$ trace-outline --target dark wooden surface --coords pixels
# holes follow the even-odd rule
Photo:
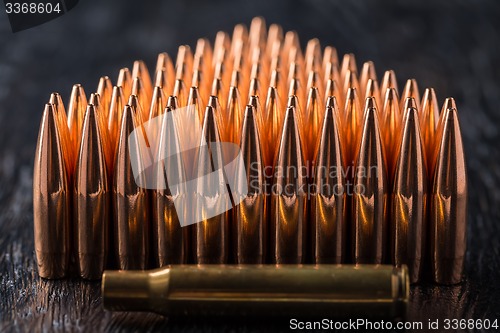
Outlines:
[[[76,8],[61,18],[30,30],[12,35],[5,14],[0,12],[0,332],[65,331],[150,331],[167,330],[200,331],[235,331],[287,330],[288,320],[265,322],[254,320],[208,320],[195,318],[185,321],[176,321],[150,314],[115,314],[102,310],[99,283],[89,283],[78,280],[44,281],[37,276],[33,250],[32,212],[32,164],[38,127],[44,104],[52,91],[59,91],[67,100],[72,83],[82,83],[88,92],[95,90],[99,76],[108,75],[115,79],[119,68],[130,65],[134,59],[144,59],[152,68],[157,53],[165,50],[173,55],[179,43],[193,44],[198,36],[213,37],[218,29],[230,30],[237,22],[249,22],[254,15],[263,15],[267,20],[298,31],[303,42],[312,37],[319,37],[323,45],[332,44],[342,53],[355,52],[358,62],[373,60],[380,76],[385,69],[395,69],[401,86],[407,78],[416,77],[422,90],[429,85],[435,87],[440,101],[449,96],[455,97],[459,110],[468,165],[469,185],[469,225],[466,282],[456,287],[418,286],[412,288],[410,319],[427,322],[428,318],[478,318],[500,319],[500,144],[500,4],[496,1],[420,1],[409,4],[405,1],[354,2],[326,1],[216,1],[211,4],[202,0],[135,3],[82,0]]]

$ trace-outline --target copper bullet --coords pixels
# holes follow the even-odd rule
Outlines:
[[[315,169],[310,201],[311,208],[313,253],[313,262],[318,264],[331,263],[341,264],[345,258],[346,242],[347,205],[346,196],[346,180],[344,172],[344,165],[343,147],[340,118],[337,111],[331,107],[327,107],[324,115],[318,143],[315,153]]]
[[[381,129],[387,158],[388,168],[388,174],[390,178],[392,176],[396,160],[395,155],[397,136],[399,135],[402,119],[401,111],[398,100],[397,92],[395,88],[389,88],[385,94],[383,107],[381,117]]]
[[[96,113],[98,124],[100,128],[100,138],[104,153],[108,173],[108,177],[111,177],[112,172],[113,168],[114,158],[114,150],[111,146],[111,144],[107,127],[107,121],[104,117],[104,112],[101,110],[103,109],[100,97],[100,95],[95,93],[91,93],[89,100],[89,105],[93,105],[97,111]]]
[[[238,144],[240,137],[240,133],[243,120],[243,111],[241,105],[239,93],[238,88],[233,86],[229,88],[226,116],[224,120],[226,126],[226,132],[224,141],[232,142]]]
[[[349,88],[347,91],[344,112],[344,125],[345,151],[346,165],[353,165],[356,158],[361,131],[360,131],[363,121],[363,116],[356,89]]]
[[[434,282],[442,284],[455,284],[461,281],[464,264],[466,247],[467,201],[467,177],[464,153],[458,116],[456,108],[448,108],[442,111],[440,119],[440,128],[436,144],[436,160],[430,202],[431,258]]]
[[[372,61],[368,61],[363,64],[363,65],[359,80],[361,89],[362,89],[361,93],[366,95],[366,91],[365,89],[370,79],[376,82],[377,81],[377,77],[374,64]]]
[[[134,77],[132,82],[131,95],[135,95],[140,105],[142,122],[143,121],[147,121],[149,115],[148,113],[150,108],[151,96],[146,91],[142,81],[140,77]]]
[[[280,103],[280,99],[276,87],[269,87],[265,107],[265,114],[264,112],[265,119],[264,121],[265,131],[261,132],[262,138],[266,138],[261,141],[266,142],[270,144],[267,150],[267,156],[262,157],[266,166],[273,166],[276,149],[280,138],[282,125],[283,125],[284,113]]]
[[[308,76],[306,88],[306,91],[310,92],[310,88],[314,87],[318,89],[318,94],[322,95],[322,94],[325,90],[324,91],[323,83],[319,76],[317,72],[313,71],[311,71]]]
[[[313,161],[316,147],[317,143],[317,139],[320,134],[321,128],[321,124],[323,120],[323,115],[324,111],[322,107],[321,99],[319,95],[319,91],[316,87],[311,87],[308,94],[306,110],[305,132],[304,143],[307,147],[308,156],[307,154],[306,160]]]
[[[155,73],[157,73],[161,71],[165,71],[165,75],[167,82],[172,83],[175,76],[175,72],[174,67],[172,61],[170,57],[167,53],[163,52],[163,53],[158,54],[157,61],[155,69]]]
[[[153,192],[153,252],[155,259],[155,265],[159,267],[174,264],[184,264],[188,261],[189,229],[185,226],[181,226],[178,214],[186,214],[182,211],[178,212],[175,206],[175,202],[180,202],[188,200],[186,186],[183,184],[187,181],[183,160],[179,152],[181,152],[177,124],[171,117],[172,108],[166,107],[159,133],[159,141],[157,153],[158,162],[155,170],[156,182],[156,188]]]
[[[63,151],[63,157],[65,160],[65,165],[69,181],[71,180],[74,172],[75,160],[75,156],[76,152],[73,151],[71,139],[68,126],[68,122],[66,113],[64,105],[61,97],[59,93],[52,93],[49,100],[49,104],[52,104],[55,113],[58,126],[59,130],[59,134],[61,143],[61,148]]]
[[[108,249],[108,230],[110,202],[110,195],[105,155],[102,139],[102,130],[97,109],[93,105],[89,105],[86,112],[81,137],[76,169],[74,187],[74,215],[76,223],[75,234],[75,246],[79,273],[82,278],[89,279],[100,279],[106,263],[106,257]]]
[[[307,178],[306,163],[303,152],[300,132],[301,130],[298,120],[297,110],[293,107],[289,107],[286,112],[278,151],[276,155],[274,177],[271,199],[271,232],[270,236],[271,242],[271,262],[279,264],[294,264],[303,263],[306,258],[307,206]]]
[[[336,99],[338,104],[342,106],[345,106],[345,102],[343,97],[344,93],[342,92],[340,87],[338,86],[337,81],[329,79],[326,83],[325,88],[324,96],[326,101],[330,96],[334,96]],[[344,115],[344,110],[339,110],[339,114],[341,117],[342,120]]]
[[[147,101],[151,100],[152,92],[152,88],[153,88],[150,75],[148,70],[143,60],[136,60],[133,65],[132,74],[132,80],[139,78],[142,86],[144,90]],[[134,92],[132,87],[132,94],[139,95],[138,91]]]
[[[427,193],[427,181],[425,157],[425,152],[421,138],[417,108],[407,108],[404,115],[402,131],[400,137],[391,201],[392,263],[397,266],[408,265],[411,283],[417,283],[422,275],[426,241],[426,215]]]
[[[346,76],[348,71],[357,74],[357,67],[355,58],[354,54],[350,53],[351,54],[345,54],[344,56],[341,64],[340,75],[341,80],[344,80]]]
[[[226,96],[226,92],[222,79],[218,77],[215,77],[212,83],[210,96],[214,96],[217,97],[222,109],[225,109],[224,104],[225,102],[224,97]]]
[[[383,106],[383,104],[380,99],[380,93],[378,83],[372,79],[368,79],[367,82],[366,86],[364,88],[365,93],[364,97],[365,101],[367,97],[373,97],[375,100],[377,105],[381,107]],[[379,112],[382,111],[381,109]]]
[[[195,262],[199,264],[219,264],[226,263],[228,259],[229,235],[229,213],[230,203],[228,197],[226,182],[224,182],[225,176],[223,171],[224,161],[222,151],[219,126],[215,108],[211,106],[207,106],[203,123],[202,138],[205,143],[199,150],[195,173],[197,177],[196,196],[195,201],[199,211],[201,208],[201,214],[202,220],[194,225],[193,247]],[[223,212],[219,214],[208,218],[204,217],[217,211]]]
[[[166,105],[167,99],[163,92],[161,88],[156,86],[153,90],[153,94],[150,107],[148,119],[149,120],[147,128],[150,146],[156,150],[158,143],[158,134],[160,129],[161,123],[156,119],[163,113],[165,105]]]
[[[122,87],[116,85],[113,89],[112,97],[111,99],[109,116],[107,124],[110,144],[113,149],[113,156],[118,143],[118,139],[122,115],[125,104],[124,96]]]
[[[433,170],[433,164],[431,165],[435,147],[434,147],[436,131],[438,126],[439,114],[439,108],[435,92],[433,88],[427,88],[424,93],[422,100],[420,112],[419,116],[421,129],[422,137],[424,144],[426,159],[428,163],[428,167],[429,173]]]
[[[115,157],[113,183],[113,207],[114,229],[114,240],[116,259],[119,269],[147,269],[148,251],[149,243],[148,238],[150,229],[148,215],[148,191],[137,184],[145,184],[145,177],[143,172],[136,178],[132,169],[132,163],[138,166],[138,170],[143,170],[141,147],[135,135],[129,136],[138,126],[132,107],[126,105],[123,111],[117,149]],[[142,180],[136,179],[141,176]]]
[[[33,201],[35,249],[39,275],[43,278],[54,279],[66,276],[69,264],[70,250],[71,193],[63,153],[62,142],[59,129],[60,124],[57,119],[55,108],[52,104],[46,104],[40,127],[37,144],[35,159],[33,181]]]
[[[243,200],[232,209],[233,215],[232,227],[233,249],[235,256],[235,260],[237,264],[264,264],[266,257],[267,231],[267,214],[264,167],[261,150],[261,143],[259,129],[257,123],[256,112],[253,106],[248,105],[245,110],[241,132],[240,145],[242,158],[238,160],[236,168],[235,178],[233,184],[238,184],[237,188],[240,189],[244,188],[248,190],[241,193],[233,193],[233,195],[242,196]],[[241,170],[245,172],[244,174],[237,172]]]
[[[344,80],[343,91],[346,92],[351,88],[357,90],[355,91],[359,94],[361,91],[358,79],[356,73],[352,72],[349,70],[345,72]],[[363,95],[364,94],[360,95],[363,96]]]
[[[157,86],[161,88],[165,96],[170,96],[173,92],[173,84],[169,82],[169,79],[167,75],[167,70],[163,69],[156,72],[154,80],[154,86]]]
[[[197,41],[195,52],[195,56],[202,57],[203,59],[203,66],[201,66],[197,69],[205,73],[208,76],[212,74],[212,70],[213,52],[212,48],[208,39],[204,38],[199,38]]]
[[[326,75],[327,71],[326,70],[328,64],[333,64],[332,69],[336,69],[336,70],[338,74],[338,63],[339,65],[338,54],[336,48],[332,46],[326,46],[324,50],[323,55],[322,69]],[[328,77],[329,80],[330,79],[337,79],[337,77]],[[327,77],[324,77],[326,81]]]
[[[82,127],[87,104],[87,98],[84,91],[83,87],[79,84],[75,84],[72,89],[70,100],[68,107],[68,123],[69,133],[71,141],[71,149],[74,153],[72,154],[75,156],[78,150],[79,142],[81,135]]]
[[[354,230],[353,232],[354,260],[355,264],[380,264],[384,262],[388,246],[387,214],[388,188],[387,173],[384,148],[381,137],[377,112],[376,108],[368,108],[365,112],[363,130],[359,147],[354,182],[352,212]]]
[[[185,82],[191,78],[187,75],[192,72],[193,60],[193,56],[190,47],[186,45],[180,45],[178,50],[175,67],[175,80],[181,80]]]
[[[186,87],[183,80],[175,80],[172,95],[173,96],[177,97],[178,107],[182,107],[185,105],[186,101]]]
[[[124,68],[120,69],[116,85],[117,86],[122,88],[124,97],[128,96],[131,94],[132,84],[132,77],[129,69],[127,68]]]
[[[399,95],[397,81],[395,72],[393,70],[389,70],[384,72],[384,76],[383,76],[381,85],[381,89],[380,91],[382,95],[381,96],[383,99],[386,94],[387,89],[392,88],[394,88],[397,95]]]
[[[408,79],[405,85],[401,98],[401,105],[405,102],[407,98],[413,98],[416,105],[417,110],[421,111],[420,110],[420,96],[417,81],[414,79]]]
[[[111,81],[108,76],[105,76],[101,77],[98,84],[97,93],[100,97],[101,107],[102,107],[102,111],[101,111],[103,116],[106,120],[106,122],[109,117],[109,112],[112,94],[113,85],[112,85]]]
[[[312,38],[314,39],[309,40],[306,47],[305,58],[305,71],[306,73],[310,73],[312,71],[317,71],[320,69],[321,53],[321,48],[319,40],[316,38]]]
[[[193,112],[195,112],[198,114],[198,118],[200,122],[203,120],[204,114],[205,109],[204,109],[203,105],[205,105],[201,96],[200,95],[199,89],[196,87],[191,87],[189,93],[187,101],[187,106],[193,108]]]

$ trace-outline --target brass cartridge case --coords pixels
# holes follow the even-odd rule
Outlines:
[[[285,265],[279,267],[262,265],[235,266],[215,265],[203,266],[176,266],[144,272],[134,271],[106,271],[103,278],[102,289],[104,309],[116,311],[150,311],[170,316],[197,315],[213,316],[222,315],[297,316],[303,317],[326,316],[333,318],[379,317],[388,318],[404,317],[409,296],[408,276],[406,267],[396,268],[391,266]]]

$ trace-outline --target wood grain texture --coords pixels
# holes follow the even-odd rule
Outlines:
[[[500,318],[500,87],[500,4],[496,1],[421,1],[409,4],[405,1],[354,2],[326,1],[218,1],[212,4],[199,0],[125,5],[122,1],[82,1],[68,15],[33,29],[12,35],[5,17],[0,20],[0,146],[0,332],[73,331],[162,331],[166,330],[201,331],[279,331],[288,329],[288,320],[266,322],[237,318],[222,320],[194,319],[177,321],[151,314],[112,313],[102,310],[99,283],[90,283],[79,280],[43,281],[37,276],[33,250],[32,207],[32,166],[38,127],[44,104],[52,91],[59,91],[67,101],[72,83],[82,83],[88,94],[96,89],[99,76],[108,74],[114,81],[121,67],[130,66],[135,59],[144,59],[152,69],[157,52],[165,51],[175,55],[177,45],[183,43],[194,45],[197,37],[204,36],[213,38],[218,29],[229,31],[238,22],[249,22],[254,15],[264,15],[267,20],[298,31],[303,43],[309,38],[318,37],[323,45],[333,44],[340,53],[355,52],[359,67],[365,60],[374,60],[379,77],[389,67],[397,72],[400,90],[407,78],[416,77],[422,93],[425,87],[433,86],[441,103],[448,96],[456,97],[467,158],[469,179],[469,225],[466,281],[459,286],[447,287],[424,285],[413,287],[409,319],[426,321],[430,318]]]

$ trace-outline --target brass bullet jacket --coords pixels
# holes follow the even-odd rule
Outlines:
[[[186,214],[182,211],[178,212],[175,206],[175,202],[188,200],[186,187],[184,185],[186,178],[183,159],[180,153],[179,133],[175,121],[171,121],[165,116],[162,121],[159,133],[160,134],[157,154],[158,160],[155,175],[157,188],[153,191],[153,252],[155,259],[155,265],[159,267],[174,264],[182,264],[187,263],[189,246],[189,230],[187,226],[181,226],[178,214]],[[166,107],[165,114],[172,112],[172,108]],[[170,182],[175,182],[175,188]]]
[[[310,201],[311,209],[313,253],[313,259],[316,264],[333,263],[341,264],[345,258],[347,213],[346,180],[344,174],[343,145],[341,137],[341,126],[338,112],[331,107],[327,107],[325,113],[316,152],[316,158],[314,178]]]
[[[464,264],[466,248],[467,191],[467,178],[465,160],[460,128],[457,111],[455,108],[448,108],[442,112],[440,120],[440,128],[438,138],[436,159],[431,197],[430,198],[431,256],[434,282],[444,284],[455,284],[461,281]]]
[[[359,264],[380,264],[385,262],[388,245],[387,213],[388,207],[388,186],[384,147],[381,140],[377,111],[374,107],[365,110],[363,130],[358,153],[354,183],[352,210],[354,231],[353,239],[354,245],[354,263]]]
[[[108,271],[104,273],[102,285],[103,304],[105,309],[115,311],[150,311],[169,316],[203,316],[238,315],[302,317],[355,318],[363,317],[392,319],[405,317],[409,296],[409,285],[407,269],[381,265],[374,266],[324,265],[281,265],[277,267],[270,265],[246,265],[238,266],[210,265],[194,266],[184,265],[146,271]]]
[[[234,243],[233,250],[235,254],[235,260],[237,264],[261,264],[265,263],[266,256],[267,232],[267,209],[265,187],[265,179],[263,159],[260,147],[261,147],[260,135],[256,119],[256,112],[254,107],[250,105],[246,107],[242,126],[240,143],[242,159],[238,160],[233,184],[244,182],[244,184],[235,186],[237,189],[244,188],[248,189],[247,193],[236,193],[235,196],[243,196],[243,200],[233,208],[232,237]],[[238,172],[244,170],[245,174]]]
[[[194,225],[193,247],[195,262],[199,264],[222,264],[228,262],[229,238],[229,221],[230,217],[229,212],[230,204],[227,199],[229,194],[227,191],[227,182],[223,181],[226,177],[223,171],[224,161],[219,131],[218,119],[220,118],[212,106],[206,108],[202,132],[202,139],[204,142],[200,147],[197,159],[197,169],[195,172],[197,179],[195,198],[196,205],[201,212],[202,220]],[[222,212],[222,213],[208,218],[204,217],[215,211]]]
[[[108,223],[110,223],[110,191],[104,149],[101,136],[102,130],[99,119],[98,110],[92,105],[88,105],[83,126],[75,175],[73,196],[74,204],[74,214],[76,223],[74,241],[79,273],[82,278],[89,279],[100,279],[106,263],[106,257],[108,249]]]
[[[306,258],[307,206],[307,175],[301,140],[300,129],[295,107],[289,107],[286,112],[279,148],[276,157],[273,187],[271,195],[271,232],[270,236],[271,242],[271,262],[279,264],[292,264],[303,263]]]
[[[67,175],[62,146],[64,144],[61,138],[55,108],[52,104],[46,104],[40,127],[35,158],[33,182],[33,201],[35,249],[39,274],[42,278],[53,279],[65,277],[68,270],[70,251],[70,243],[71,197],[70,186]]]
[[[405,264],[409,267],[410,282],[417,283],[422,275],[426,242],[427,180],[424,148],[422,143],[417,108],[408,108],[405,112],[397,162],[392,193],[391,207],[392,249],[392,263],[398,266]]]
[[[120,269],[148,269],[149,241],[149,234],[150,230],[148,212],[148,191],[138,185],[145,182],[144,173],[140,173],[137,180],[132,169],[132,163],[138,166],[138,170],[144,170],[138,137],[131,134],[138,126],[133,109],[129,106],[125,106],[122,117],[118,145],[116,152],[113,182],[113,197],[114,241],[116,261]]]

